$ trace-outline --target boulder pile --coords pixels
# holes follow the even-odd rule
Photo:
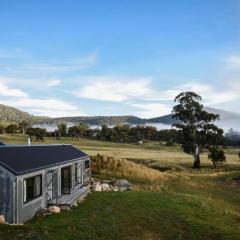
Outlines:
[[[48,211],[51,213],[57,214],[60,213],[61,210],[60,207],[54,206],[50,206],[49,208],[48,206]]]
[[[0,215],[0,224],[5,224],[5,219],[4,215]]]
[[[99,192],[103,191],[107,192],[114,191],[128,191],[132,190],[132,185],[125,179],[113,180],[115,181],[108,180],[104,180],[100,181],[93,178],[91,181],[91,190],[94,192]]]
[[[38,210],[35,214],[35,216],[40,217],[38,216],[43,216],[50,215],[53,213],[49,212],[47,208],[42,208]]]
[[[35,216],[39,217],[40,216],[45,216],[53,214],[57,214],[61,212],[62,211],[70,210],[70,206],[64,205],[60,205],[58,206],[50,206],[47,208],[42,208],[38,210],[35,214]]]

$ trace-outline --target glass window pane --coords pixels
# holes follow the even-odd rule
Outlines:
[[[24,180],[24,202],[26,202],[27,198],[27,192],[26,194],[27,190],[26,185],[26,180]]]
[[[85,169],[88,169],[90,165],[89,160],[85,161]]]
[[[35,177],[34,186],[34,197],[40,196],[41,194],[41,176],[37,176]]]
[[[34,188],[33,182],[33,178],[28,179],[26,180],[26,184],[27,194],[26,193],[27,197],[27,201],[28,200],[33,198]]]
[[[40,196],[42,193],[42,176],[40,175],[36,176],[31,178],[25,179],[23,183],[24,185],[24,189],[23,198],[24,202],[27,202],[35,198]]]

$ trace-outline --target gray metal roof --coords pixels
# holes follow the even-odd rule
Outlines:
[[[77,159],[84,158],[88,157],[88,155],[76,148],[71,145],[66,144],[62,145],[32,145],[28,146],[24,145],[6,145],[0,147],[0,164],[16,175],[20,175],[26,173],[35,171],[49,167],[66,163]]]

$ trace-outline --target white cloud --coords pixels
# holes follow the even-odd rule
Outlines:
[[[239,85],[235,84],[234,87],[223,88],[223,87],[219,89],[210,85],[194,82],[190,82],[185,84],[174,87],[174,88],[163,91],[158,92],[159,98],[155,97],[149,99],[154,99],[160,102],[156,103],[130,104],[134,107],[140,108],[144,110],[139,112],[138,111],[138,116],[149,118],[153,117],[160,116],[171,113],[174,98],[180,93],[184,91],[192,91],[197,93],[202,96],[204,106],[217,106],[218,108],[225,104],[225,105],[230,103],[230,105],[239,100],[240,100],[239,89]],[[153,95],[157,93],[154,92]],[[144,100],[149,100],[148,98]]]
[[[230,56],[224,60],[226,64],[226,67],[230,69],[240,69],[240,56],[236,55],[232,55]]]
[[[162,115],[170,114],[172,110],[172,106],[171,105],[155,103],[151,103],[149,104],[132,104],[132,106],[138,108],[142,109],[142,111],[140,111],[136,114],[139,116],[145,118],[151,118],[159,116],[164,116]]]
[[[88,68],[94,66],[97,62],[98,54],[96,53],[92,53],[84,57],[76,59],[72,59],[66,60],[41,63],[32,64],[28,64],[25,66],[20,67],[26,71],[35,71],[47,73],[54,73],[67,72],[76,71]]]
[[[37,90],[48,88],[59,85],[61,83],[60,79],[54,78],[46,78],[42,77],[32,78],[25,77],[27,78],[21,77],[12,77],[1,75],[0,76],[0,84],[4,84],[6,86],[4,87],[12,88],[9,86],[16,85],[21,86],[34,89],[39,89]]]
[[[75,96],[84,98],[100,100],[111,101],[116,102],[120,102],[133,99],[143,98],[151,93],[150,84],[150,78],[139,78],[135,79],[125,78],[120,78],[113,76],[102,76],[100,77],[86,77],[84,78],[86,82],[90,82],[85,85],[81,88],[73,92]]]
[[[19,107],[26,109],[35,115],[42,115],[52,117],[56,117],[75,116],[79,116],[84,115],[79,109],[79,108],[72,104],[61,100],[51,99],[42,99],[24,98],[17,102],[14,106]]]
[[[225,84],[213,85],[210,83],[201,83],[197,81],[186,82],[185,84],[174,86],[165,90],[154,87],[151,77],[137,77],[133,78],[121,76],[109,75],[101,76],[82,76],[74,80],[82,83],[82,87],[75,90],[69,89],[68,91],[78,97],[113,102],[112,104],[124,102],[127,108],[132,107],[139,109],[139,116],[148,118],[162,115],[170,113],[174,99],[181,91],[194,91],[202,96],[204,105],[213,107],[230,104],[240,100],[239,90],[240,88],[239,81],[229,82]],[[18,86],[23,86],[27,83],[21,81],[28,81],[32,82],[31,88],[39,88],[39,82],[32,79],[25,80],[12,78],[0,77],[0,99],[2,103],[22,109],[36,115],[44,115],[53,117],[66,116],[79,116],[84,114],[78,107],[71,103],[56,99],[48,98],[42,98],[38,96],[32,97],[21,89],[11,87],[13,83],[18,83]],[[45,87],[52,87],[60,84],[60,80],[54,78],[47,81],[43,81],[45,84],[40,83]],[[58,95],[58,92],[53,93]],[[27,85],[29,89],[30,84]],[[68,86],[71,88],[72,84]],[[141,104],[137,101],[140,100]]]
[[[0,103],[18,108],[23,109],[28,112],[35,115],[39,115],[53,117],[77,116],[79,116],[85,115],[78,107],[70,103],[65,102],[65,101],[54,99],[47,99],[33,98],[27,97],[25,98],[21,98],[16,101],[13,99],[8,99],[0,100]]]
[[[1,78],[0,85],[0,103],[3,104],[21,109],[35,115],[42,115],[52,117],[76,116],[85,115],[78,107],[70,103],[61,100],[44,98],[33,98],[23,91],[19,89],[11,88],[5,83],[12,80],[11,79]]]
[[[15,88],[11,88],[6,85],[5,83],[1,82],[0,83],[0,96],[7,97],[27,97],[27,94],[23,91],[19,89]]]
[[[111,76],[92,76],[88,77],[83,77],[78,79],[82,81],[85,80],[86,84],[85,84],[79,89],[73,92],[74,95],[78,97],[91,99],[108,101],[117,102],[124,102],[124,101],[140,99],[146,101],[173,101],[176,96],[180,93],[184,91],[193,91],[197,93],[202,96],[204,104],[213,105],[236,100],[240,98],[238,93],[237,88],[218,86],[220,87],[214,87],[209,84],[200,83],[196,81],[188,82],[184,84],[180,85],[164,90],[156,90],[151,83],[151,78],[131,78]]]
[[[60,80],[56,79],[51,79],[47,81],[46,84],[47,87],[51,87],[56,86],[60,84]]]
[[[192,91],[197,93],[202,96],[202,97],[204,104],[208,105],[214,105],[218,104],[232,101],[236,100],[240,98],[240,96],[237,91],[231,88],[227,88],[221,87],[217,88],[207,84],[204,84],[195,82],[191,82],[183,85],[177,86],[175,89],[177,94],[183,91]]]
[[[239,80],[237,79],[236,79],[233,81],[229,81],[228,84],[231,88],[233,90],[237,92],[240,92],[240,76],[239,75]]]

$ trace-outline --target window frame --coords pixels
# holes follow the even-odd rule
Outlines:
[[[43,185],[42,181],[43,177],[42,179],[42,174],[37,174],[39,175],[36,175],[23,179],[23,203],[26,204],[42,196],[43,191],[42,187]],[[40,177],[40,191],[39,195],[35,196],[31,198],[27,199],[27,180],[34,179],[38,177]],[[35,182],[35,180],[33,180],[33,185]],[[24,199],[25,197],[26,195],[26,200]],[[33,190],[34,192],[34,187]],[[26,185],[25,183],[26,181]]]
[[[88,159],[89,160],[85,160],[84,163],[84,169],[86,170],[90,168],[90,160]],[[87,166],[87,167],[86,168],[86,166]]]

